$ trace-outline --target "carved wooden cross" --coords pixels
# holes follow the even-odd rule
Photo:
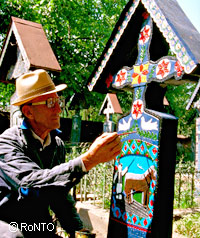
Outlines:
[[[131,67],[125,66],[113,76],[110,74],[106,81],[108,88],[112,84],[113,88],[133,91],[133,101],[130,114],[120,119],[118,123],[118,132],[121,136],[123,146],[121,154],[116,158],[115,165],[115,178],[120,171],[127,170],[122,180],[123,181],[121,192],[123,196],[119,196],[119,185],[114,179],[113,188],[111,210],[111,219],[116,219],[123,223],[127,224],[127,234],[123,237],[146,237],[150,231],[154,212],[155,195],[158,177],[159,157],[161,122],[162,116],[158,117],[158,112],[153,112],[146,108],[145,95],[147,85],[153,81],[160,83],[170,78],[180,79],[184,73],[183,68],[175,57],[169,56],[164,56],[155,62],[151,61],[149,51],[153,29],[153,25],[151,17],[146,12],[143,14],[144,20],[138,39],[138,56],[135,64]],[[112,230],[114,229],[111,224],[107,237],[112,237]]]

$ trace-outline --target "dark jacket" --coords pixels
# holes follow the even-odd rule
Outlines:
[[[40,141],[34,138],[31,131],[25,122],[20,128],[16,126],[8,129],[0,135],[0,220],[3,220],[9,223],[15,221],[19,224],[19,229],[21,222],[33,224],[33,223],[50,222],[52,221],[49,213],[49,207],[54,211],[63,228],[70,233],[74,231],[82,228],[82,224],[74,206],[74,203],[68,193],[71,188],[80,181],[80,180],[85,173],[82,170],[82,163],[80,157],[65,163],[65,150],[63,142],[58,136],[58,130],[52,131],[51,134],[51,144],[43,149]],[[26,237],[40,237],[40,235],[28,232],[21,230],[25,233]],[[41,237],[51,237],[50,234],[45,235],[43,231]]]

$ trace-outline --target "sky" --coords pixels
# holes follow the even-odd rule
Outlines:
[[[197,30],[200,32],[200,0],[177,0],[177,1],[182,8],[185,13]]]

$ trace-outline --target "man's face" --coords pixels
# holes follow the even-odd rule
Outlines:
[[[49,132],[60,127],[60,117],[61,109],[58,102],[56,102],[54,106],[55,107],[50,108],[46,107],[48,106],[44,104],[42,105],[31,105],[30,107],[32,118],[29,118],[30,123],[36,134],[38,134],[46,132],[48,133]],[[31,103],[35,103],[45,101],[49,98],[58,98],[58,97],[57,93],[52,93],[52,94],[41,96],[37,98],[32,100]],[[36,132],[39,131],[39,133]]]

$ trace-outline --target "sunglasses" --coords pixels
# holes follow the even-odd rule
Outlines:
[[[48,109],[49,108],[54,108],[56,103],[58,103],[61,108],[63,107],[63,100],[62,100],[58,97],[56,98],[48,98],[47,100],[39,102],[31,103],[31,105],[46,105]]]

